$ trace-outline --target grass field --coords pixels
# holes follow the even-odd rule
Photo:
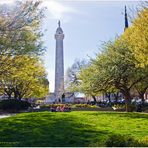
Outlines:
[[[86,111],[80,112],[74,111],[75,112],[62,113],[58,112],[53,113],[49,112],[24,113],[11,117],[3,119],[0,119],[0,146],[49,146],[47,147],[56,146],[65,146],[63,147],[70,146],[91,146],[96,143],[100,143],[109,136],[113,134],[126,134],[138,139],[148,136],[148,114],[132,113],[107,112],[96,112],[94,111],[90,112]]]

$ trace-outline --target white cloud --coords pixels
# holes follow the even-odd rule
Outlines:
[[[0,0],[0,4],[13,4],[15,1],[16,0]]]
[[[73,13],[77,13],[77,11],[73,8],[69,6],[65,5],[65,2],[64,4],[61,2],[57,1],[53,0],[55,1],[51,0],[43,0],[43,6],[47,7],[48,11],[49,11],[52,18],[55,19],[64,19],[62,18],[66,15],[64,14]]]
[[[51,0],[42,0],[42,2],[43,2],[41,7],[44,6],[42,7],[47,7],[47,9],[49,13],[51,19],[55,19],[58,20],[60,19],[65,21],[63,22],[65,22],[69,21],[71,17],[69,17],[71,16],[66,14],[77,13],[78,13],[78,10],[77,10],[70,6],[66,5],[66,3],[61,1]],[[0,5],[3,4],[14,4],[16,0],[0,0]]]

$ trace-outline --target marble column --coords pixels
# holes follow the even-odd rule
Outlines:
[[[56,31],[55,37],[56,41],[56,50],[55,65],[55,92],[56,102],[62,102],[62,98],[61,100],[62,95],[64,92],[64,62],[63,47],[63,42],[64,36],[62,28],[60,26],[60,21],[59,21],[57,30]]]

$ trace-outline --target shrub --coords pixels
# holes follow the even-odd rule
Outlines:
[[[130,135],[113,134],[111,135],[107,138],[101,140],[95,143],[93,143],[89,144],[89,147],[103,147],[101,146],[106,147],[148,147],[148,137],[144,137],[144,138],[139,140],[134,138],[135,137],[128,136]]]
[[[95,105],[92,105],[89,107],[94,108],[99,108]]]
[[[52,107],[56,107],[65,105],[63,104],[48,104],[46,105],[41,105],[40,108],[43,109],[50,109]]]
[[[21,110],[25,110],[29,108],[28,107],[32,106],[31,105],[29,102],[21,100],[11,99],[9,100],[2,100],[0,103],[0,109],[4,111],[16,112]]]
[[[78,108],[97,108],[97,106],[95,105],[83,104],[75,104],[75,107]]]
[[[141,143],[141,146],[146,147],[148,147],[148,136],[147,136],[142,139],[138,141]]]
[[[123,104],[116,104],[111,107],[116,110],[117,109],[125,109],[125,105]]]
[[[114,135],[109,136],[105,142],[105,146],[110,147],[132,147],[140,146],[144,145],[139,142],[139,141],[132,137],[128,135],[112,134]]]
[[[82,104],[67,104],[72,108],[99,108],[95,105],[83,104]],[[43,109],[50,109],[52,107],[62,106],[65,104],[47,104],[49,105],[44,105],[40,106],[42,110]]]

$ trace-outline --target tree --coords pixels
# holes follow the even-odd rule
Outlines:
[[[143,3],[143,8],[139,10],[137,16],[133,21],[133,22],[132,26],[127,29],[123,35],[123,36],[130,46],[129,46],[131,51],[133,52],[135,58],[139,61],[138,66],[144,67],[148,65],[148,3]]]
[[[43,9],[39,9],[40,3],[42,2],[38,1],[28,0],[27,1],[17,2],[15,6],[10,8],[8,7],[4,7],[4,9],[1,5],[0,14],[0,67],[1,67],[0,71],[0,75],[3,74],[7,74],[11,66],[10,56],[21,55],[31,55],[31,56],[35,55],[39,55],[43,53],[44,49],[41,38],[42,37],[41,26],[43,15]]]
[[[38,57],[44,53],[45,49],[43,46],[42,38],[43,34],[41,30],[42,19],[44,18],[44,7],[43,9],[40,7],[41,1],[25,0],[27,1],[19,1],[15,3],[15,6],[11,7],[6,7],[0,6],[0,64],[0,84],[1,92],[5,92],[8,96],[8,98],[14,97],[16,99],[20,99],[25,96],[26,98],[34,96],[35,97],[44,97],[48,90],[48,79],[47,81],[45,70]]]
[[[147,91],[148,87],[148,77],[146,78],[145,79],[145,80],[141,82],[139,82],[139,83],[135,85],[135,88],[138,93],[140,98],[142,99],[142,103],[144,104],[145,100],[144,99],[144,95]]]
[[[79,60],[75,60],[75,61],[72,66],[67,69],[66,78],[66,89],[73,92],[78,91],[80,90],[78,89],[77,89],[79,85],[81,80],[79,78],[79,74],[82,68],[86,67],[88,63],[87,62],[86,60],[81,60],[81,61]]]
[[[109,42],[103,46],[103,52],[96,57],[92,62],[90,66],[82,71],[80,75],[82,82],[81,86],[85,91],[97,94],[98,93],[104,91],[109,91],[109,93],[111,89],[115,89],[120,91],[125,97],[126,107],[126,111],[131,111],[131,99],[132,101],[131,92],[132,88],[137,84],[144,81],[148,76],[148,69],[139,67],[136,66],[137,61],[132,53],[129,49],[129,46],[121,37],[114,42]]]
[[[36,97],[41,98],[45,96],[48,92],[48,84],[47,75],[43,66],[41,62],[38,58],[26,56],[16,56],[11,59],[13,62],[13,66],[10,71],[11,72],[9,76],[7,76],[1,77],[1,85],[5,93],[7,94],[9,99],[13,96],[11,95],[13,95],[15,99],[20,99],[25,98]]]

